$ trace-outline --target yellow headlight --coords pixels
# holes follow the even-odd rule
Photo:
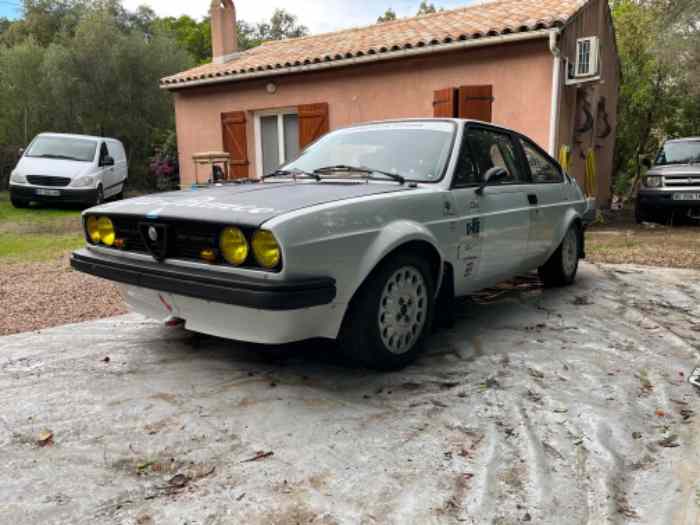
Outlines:
[[[98,226],[98,219],[94,216],[90,216],[87,220],[87,229],[88,235],[91,241],[95,244],[100,243],[100,234]]]
[[[248,257],[249,251],[249,245],[243,233],[239,228],[233,227],[227,227],[221,232],[219,245],[222,255],[227,262],[233,265],[238,266],[242,265]]]
[[[268,269],[273,269],[279,265],[281,258],[281,253],[279,245],[271,232],[264,230],[258,230],[253,236],[252,241],[253,251],[256,259],[261,266]]]
[[[116,236],[113,224],[109,218],[105,217],[100,217],[97,221],[97,228],[99,235],[100,241],[104,244],[108,246],[113,246]]]

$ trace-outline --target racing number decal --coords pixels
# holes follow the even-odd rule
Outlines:
[[[473,275],[477,270],[480,257],[482,224],[480,218],[475,218],[466,222],[465,236],[461,241],[459,247],[459,259],[464,263],[464,277],[467,278]]]

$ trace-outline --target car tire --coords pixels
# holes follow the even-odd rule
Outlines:
[[[11,203],[14,208],[19,209],[23,209],[29,207],[30,201],[13,197],[11,197]]]
[[[550,258],[538,271],[540,277],[546,287],[558,287],[570,285],[574,282],[577,274],[581,251],[581,239],[582,233],[579,225],[573,224],[568,229],[560,245]]]
[[[395,370],[405,367],[417,358],[431,329],[435,307],[434,279],[429,264],[422,258],[406,253],[399,253],[382,262],[372,273],[358,291],[350,304],[341,328],[339,339],[340,351],[346,359],[357,364],[381,371]]]
[[[118,201],[124,199],[126,188],[126,183],[123,183],[121,191],[114,197],[114,200]]]
[[[667,217],[665,213],[658,210],[651,210],[642,206],[641,205],[638,199],[635,205],[635,220],[637,224],[641,224],[645,222],[654,223],[665,224],[667,221]]]
[[[103,189],[101,185],[98,185],[96,193],[94,198],[91,204],[91,206],[97,206],[103,203],[104,203],[104,193]]]

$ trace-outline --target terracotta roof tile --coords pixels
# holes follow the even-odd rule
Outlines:
[[[381,24],[294,39],[267,42],[260,46],[238,54],[226,63],[209,63],[160,80],[162,87],[169,89],[184,87],[191,82],[233,80],[242,75],[253,73],[273,73],[279,70],[345,60],[371,55],[385,54],[387,59],[400,50],[431,46],[438,52],[441,46],[455,42],[551,28],[561,26],[578,11],[588,0],[499,0],[424,16],[397,20]]]

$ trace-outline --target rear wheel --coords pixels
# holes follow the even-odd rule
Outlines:
[[[546,286],[551,287],[565,286],[573,283],[577,274],[581,249],[581,231],[577,224],[573,224],[569,228],[561,244],[550,258],[539,270],[540,277]]]
[[[431,326],[434,313],[434,283],[429,264],[419,257],[407,254],[399,254],[383,262],[370,276],[352,300],[342,326],[339,341],[341,351],[349,360],[379,370],[391,370],[401,368],[415,360],[422,348]]]

